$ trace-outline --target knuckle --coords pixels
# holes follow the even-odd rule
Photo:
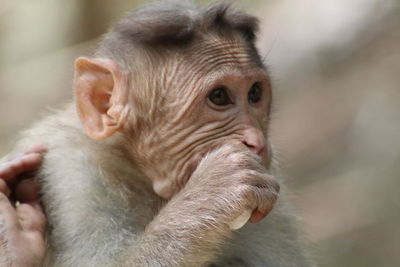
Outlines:
[[[277,200],[278,195],[267,190],[259,189],[261,190],[255,190],[256,194],[254,199],[255,205],[259,211],[263,212],[261,213],[266,213],[271,210]]]
[[[277,201],[279,193],[277,191],[273,190],[272,190],[268,188],[269,189],[264,190],[264,195],[263,195],[265,200],[271,203],[271,202],[273,203]]]
[[[33,208],[28,204],[24,203],[22,203],[18,205],[18,210],[25,212],[31,213],[29,212],[31,212]]]
[[[258,180],[256,181],[257,183],[253,185],[254,192],[257,196],[257,198],[263,201],[268,200],[266,201],[271,201],[275,202],[277,199],[279,194],[280,186],[277,180],[274,178],[268,175],[264,175],[260,176],[262,180]]]
[[[246,185],[242,185],[235,188],[235,197],[236,197],[241,208],[252,209],[254,209],[257,205],[256,195],[253,188],[250,186]]]
[[[267,184],[267,181],[264,173],[254,169],[240,169],[242,170],[238,171],[238,175],[242,178],[241,179],[242,182],[250,185],[259,187],[263,187],[263,185]]]
[[[28,205],[24,207],[19,208],[19,216],[21,224],[25,230],[31,231],[35,230],[42,231],[46,224],[46,221],[44,215],[40,212],[36,210],[32,207]]]

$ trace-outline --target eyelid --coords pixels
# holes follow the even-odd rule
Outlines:
[[[226,105],[217,105],[213,103],[207,98],[206,103],[207,101],[207,104],[210,108],[214,110],[221,111],[226,110],[232,107],[233,103],[230,103]]]
[[[223,85],[218,85],[211,88],[206,95],[206,101],[208,106],[213,109],[219,111],[226,110],[230,108],[231,106],[235,104],[234,99],[233,101],[232,95],[228,87]],[[230,103],[226,105],[217,105],[212,102],[209,98],[210,94],[217,89],[224,89],[229,99]]]
[[[263,87],[264,87],[262,82],[260,81],[256,81],[258,82],[254,82],[249,89],[249,90],[255,86],[259,87],[261,90],[262,91],[263,91]]]
[[[248,90],[247,97],[248,102],[251,104],[257,105],[258,104],[264,100],[266,96],[265,97],[265,93],[266,95],[264,85],[262,81],[256,81],[258,82],[254,82]],[[250,93],[255,86],[258,88],[260,96],[258,100],[256,101],[252,101],[250,98]]]
[[[234,98],[232,97],[233,95],[229,88],[230,87],[228,87],[224,85],[219,85],[212,87],[212,89],[208,91],[207,96],[206,94],[207,99],[208,97],[211,93],[212,92],[217,89],[224,89],[227,94],[228,97],[230,101],[230,104],[235,104]]]

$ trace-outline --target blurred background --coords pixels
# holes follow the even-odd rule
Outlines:
[[[259,17],[262,25],[258,46],[270,68],[275,88],[275,108],[272,129],[272,138],[277,149],[283,175],[294,192],[294,202],[300,211],[302,226],[313,245],[313,250],[320,266],[400,266],[400,32],[400,2],[396,0],[256,0],[252,1],[236,1],[238,5]],[[142,1],[108,0],[0,0],[0,157],[11,150],[19,131],[41,117],[46,107],[57,107],[71,99],[72,67],[74,59],[80,55],[89,55],[101,34],[105,32],[113,20]]]

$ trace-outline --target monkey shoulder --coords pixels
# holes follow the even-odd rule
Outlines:
[[[112,141],[97,141],[86,137],[74,112],[69,105],[65,110],[59,111],[45,118],[23,133],[23,137],[17,147],[22,147],[35,142],[44,142],[48,150],[44,156],[43,164],[38,171],[35,178],[39,183],[43,204],[48,221],[47,243],[49,247],[45,266],[93,266],[93,261],[100,262],[113,258],[125,248],[135,241],[146,225],[154,215],[159,204],[157,198],[149,185],[124,156],[119,147],[112,146]],[[119,181],[130,181],[130,183],[120,185]],[[115,161],[120,168],[115,168]]]

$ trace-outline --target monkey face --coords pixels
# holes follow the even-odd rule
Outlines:
[[[257,63],[249,51],[248,45],[244,41],[238,40],[223,40],[214,38],[199,43],[188,51],[181,51],[172,59],[160,67],[159,74],[163,81],[158,91],[148,87],[150,93],[146,96],[150,102],[134,104],[142,107],[147,106],[145,110],[140,112],[144,118],[142,122],[135,121],[142,127],[134,126],[130,128],[138,134],[135,142],[135,161],[140,163],[145,174],[153,181],[154,191],[163,197],[169,198],[184,186],[199,162],[209,151],[229,142],[244,145],[262,158],[267,166],[270,160],[270,152],[267,134],[271,96],[271,89],[269,79],[264,67]]]

